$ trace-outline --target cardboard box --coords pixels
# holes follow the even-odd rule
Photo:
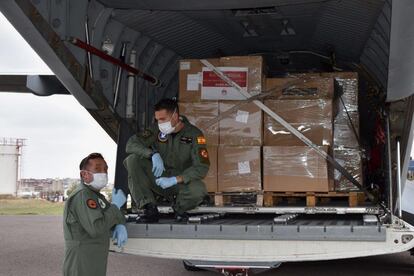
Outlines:
[[[327,99],[332,99],[334,94],[334,82],[332,78],[324,78],[320,77],[316,78],[302,77],[288,77],[284,78],[266,78],[265,91],[267,92],[273,91],[269,98],[276,99],[318,99],[322,98]],[[282,89],[276,89],[280,87],[285,87]],[[288,84],[293,82],[293,84]]]
[[[199,60],[181,60],[179,67],[179,98],[181,102],[187,102],[205,100],[242,100],[246,98],[238,92],[238,91],[226,83],[218,76],[213,72],[202,64]],[[222,72],[253,96],[261,93],[263,86],[263,58],[260,56],[235,56],[233,57],[223,57],[219,59],[207,59],[210,63],[219,68]]]
[[[221,119],[219,123],[219,143],[222,145],[232,145],[255,146],[262,146],[263,126],[263,117],[261,109],[253,103],[248,103],[238,108],[238,109]],[[232,102],[228,101],[219,103],[219,114],[221,115],[230,110],[241,102]]]
[[[218,176],[217,171],[217,167],[218,147],[216,146],[209,146],[208,144],[207,149],[209,155],[210,165],[209,171],[207,175],[203,180],[206,186],[207,192],[211,193],[216,192],[217,192]]]
[[[179,102],[197,102],[201,100],[201,91],[202,73],[202,69],[204,66],[199,59],[188,59],[179,61]],[[209,59],[207,60],[215,66],[219,66],[219,59]]]
[[[333,142],[333,117],[332,100],[328,99],[320,99],[316,100],[266,100],[265,105],[275,112],[286,121],[317,145],[324,146],[331,146]],[[264,145],[269,146],[302,146],[305,144],[302,141],[269,116],[265,114],[264,117]]]
[[[333,155],[336,161],[346,169],[361,185],[363,184],[362,155],[361,151],[357,149],[343,148],[336,148]],[[335,182],[335,190],[342,192],[355,191],[359,189],[353,185],[350,181],[339,172],[335,170],[334,174]]]
[[[218,122],[208,128],[206,124],[217,117],[219,114],[219,102],[197,102],[191,103],[187,102],[181,103],[180,101],[179,106],[180,114],[186,117],[192,124],[196,126],[202,131],[206,138],[207,145],[219,145],[219,122]]]
[[[329,166],[326,160],[320,156],[312,149],[306,146],[290,146],[286,147],[274,146],[265,146],[263,149],[263,183],[264,191],[285,192],[326,192],[333,190],[332,181],[329,181],[330,172],[329,171]],[[328,151],[328,147],[321,147],[324,151]]]
[[[259,146],[245,147],[219,146],[218,153],[218,192],[252,192],[261,190],[261,149]]]

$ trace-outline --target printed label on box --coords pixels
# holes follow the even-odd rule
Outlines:
[[[246,98],[235,88],[228,84],[217,75],[217,74],[206,67],[203,67],[202,72],[202,77],[201,98],[209,100],[242,100]],[[247,92],[248,80],[248,67],[217,67],[221,72],[241,87],[245,91]]]
[[[250,162],[248,161],[244,161],[242,162],[238,162],[238,170],[240,175],[244,174],[248,174],[251,173],[250,164]]]
[[[180,62],[180,70],[190,70],[191,67],[190,62]]]
[[[199,89],[200,79],[200,75],[198,74],[188,74],[187,77],[187,91],[198,91]]]
[[[249,112],[246,111],[238,110],[236,115],[236,119],[234,119],[238,122],[246,124],[248,123],[249,116]]]

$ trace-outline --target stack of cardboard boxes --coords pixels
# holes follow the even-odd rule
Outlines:
[[[266,90],[270,89],[279,85],[287,83],[293,79],[300,79],[299,85],[276,92],[275,96],[279,99],[273,103],[268,101],[266,105],[274,105],[276,112],[283,117],[317,145],[330,146],[325,148],[356,180],[362,184],[362,155],[359,144],[358,80],[357,72],[336,72],[329,73],[296,74],[289,78],[270,79],[266,80]],[[326,164],[328,168],[328,191],[346,192],[358,189],[350,181],[337,171],[333,171],[332,167],[324,161],[320,160],[319,167]],[[281,143],[282,138],[285,134],[289,145],[295,145],[301,141],[287,132],[277,128],[265,118],[265,146],[274,146]],[[275,163],[266,164],[266,158],[264,154],[264,190],[269,189],[266,183],[270,169]],[[309,185],[300,187],[295,185],[296,190],[311,191],[323,191]],[[304,174],[308,175],[307,179],[311,182],[312,176],[316,176],[316,166],[312,170],[308,169]],[[306,158],[297,156],[296,164],[300,164],[299,159],[302,160],[302,164],[309,164],[310,155],[306,154]],[[284,99],[300,99],[296,101],[299,108],[292,107],[293,103]],[[311,101],[314,105],[311,111]],[[279,191],[280,185],[276,185],[279,189],[273,189]],[[299,171],[304,168],[299,166]],[[326,176],[324,173],[323,177],[324,181]],[[313,150],[309,153],[315,154]],[[291,111],[290,115],[287,110]]]
[[[265,191],[280,192],[327,192],[333,190],[333,185],[331,169],[327,161],[269,116],[265,115],[264,122],[263,172],[263,187]],[[333,143],[333,123],[334,113],[333,102],[334,84],[332,78],[315,78],[302,82],[287,89],[278,90],[265,101],[265,105],[276,112],[281,117],[323,150],[328,153]],[[293,78],[275,78],[266,80],[266,91],[290,82]]]
[[[204,132],[206,138],[211,165],[209,173],[205,180],[209,192],[253,192],[262,190],[276,192],[326,192],[335,190],[342,191],[350,190],[352,184],[340,175],[335,175],[329,163],[273,119],[264,113],[253,103],[240,104],[243,97],[239,92],[227,84],[198,60],[181,60],[179,68],[179,92],[180,112]],[[354,128],[358,132],[359,123],[357,95],[358,90],[357,75],[352,73],[303,74],[285,78],[263,78],[263,57],[255,56],[247,57],[230,57],[207,60],[217,67],[227,76],[252,95],[258,94],[264,91],[275,90],[263,101],[266,105],[322,149],[335,157],[350,172],[361,182],[361,160]],[[285,89],[274,89],[285,85],[295,79],[300,79],[297,85],[291,85]],[[210,126],[209,122],[221,115],[224,116],[216,123]],[[333,96],[342,93],[343,104],[338,97]],[[349,116],[353,121],[349,124]]]
[[[239,92],[227,84],[198,60],[181,60],[179,68],[179,103],[180,112],[194,124],[202,130],[206,137],[211,166],[205,181],[208,192],[252,192],[261,190],[261,149],[263,132],[262,127],[263,116],[261,110],[252,103],[244,105],[233,111],[232,108],[239,104],[243,97]],[[217,59],[207,59],[210,63],[217,67],[227,76],[252,95],[260,93],[263,89],[263,59],[259,56],[251,56],[247,57],[228,57]],[[224,118],[214,125],[207,127],[207,123],[222,113],[227,114]]]

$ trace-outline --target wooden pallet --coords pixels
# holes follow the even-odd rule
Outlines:
[[[263,205],[263,192],[258,192],[235,193],[227,193],[221,192],[210,194],[210,195],[214,200],[214,205],[218,207],[228,206],[247,205],[253,205],[258,207],[262,207]],[[243,202],[240,201],[245,201]]]
[[[306,206],[311,207],[315,207],[318,203],[325,204],[336,198],[342,198],[347,199],[349,207],[355,207],[359,206],[365,202],[365,194],[362,192],[350,192],[346,193],[340,192],[328,192],[324,193],[306,192],[264,192],[263,196],[264,206],[266,207],[270,207],[279,205],[284,199],[288,201],[286,202],[291,205],[296,203],[298,199],[302,198],[306,198]]]

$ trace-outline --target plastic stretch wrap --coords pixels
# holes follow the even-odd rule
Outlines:
[[[349,73],[347,74],[337,74],[339,75],[331,74],[335,79],[335,86],[336,94],[341,95],[343,103],[339,103],[341,109],[345,110],[345,106],[348,112],[358,112],[358,75],[355,73]]]
[[[196,126],[202,131],[206,138],[207,145],[218,145],[219,141],[219,123],[214,124],[207,128],[204,128],[204,124],[217,117],[219,113],[219,106],[218,102],[200,102],[196,103],[179,103],[180,114],[185,115],[192,124]]]
[[[348,117],[349,116],[343,117],[339,117],[337,116],[334,121],[334,148],[358,148],[359,146],[358,140]],[[359,116],[358,112],[350,112],[349,114],[357,135],[359,138]]]
[[[299,131],[301,132],[314,143],[321,146],[332,145],[333,139],[333,119],[332,100],[326,99],[321,99],[317,100],[266,100],[265,103],[269,108],[275,112]],[[303,146],[304,144],[301,140],[292,134],[272,118],[264,114],[264,144],[268,146]]]
[[[334,157],[338,163],[340,163],[361,185],[363,180],[362,175],[362,169],[361,152],[356,149],[334,149]],[[344,192],[358,190],[352,183],[348,180],[339,172],[335,170],[334,176],[335,180],[335,190]]]
[[[323,158],[314,150],[306,146],[289,146],[285,147],[275,146],[265,146],[263,149],[263,167],[264,191],[281,191],[304,192],[304,191],[321,192],[330,191],[329,180],[330,173],[328,172],[329,167],[327,161]],[[321,147],[322,150],[327,151],[328,147]]]
[[[201,89],[202,73],[202,69],[204,66],[199,59],[188,59],[184,60],[180,60],[179,65],[179,102],[197,102],[201,100]],[[219,59],[208,59],[209,62],[215,66],[220,66]]]
[[[264,62],[262,56],[231,56],[229,57],[221,57],[219,61],[221,66],[226,67],[247,67],[248,69],[247,88],[247,92],[252,95],[256,95],[261,93],[264,88]]]
[[[262,146],[263,124],[263,117],[261,109],[253,103],[250,103],[240,107],[237,111],[225,117],[219,122],[219,143],[222,145],[232,145],[255,146]],[[240,102],[219,102],[219,112],[222,113],[232,108]]]
[[[327,78],[315,77],[313,78],[304,76],[307,74],[301,75],[292,75],[291,77],[281,78],[270,78],[266,79],[266,91],[270,90],[276,87],[285,85],[287,83],[296,80],[302,81],[298,85],[293,85],[282,90],[275,90],[269,98],[276,99],[317,99],[321,98],[332,99],[334,92],[334,82],[332,78]]]
[[[246,192],[261,191],[261,150],[259,146],[245,147],[219,146],[218,157],[218,190],[221,192]]]

